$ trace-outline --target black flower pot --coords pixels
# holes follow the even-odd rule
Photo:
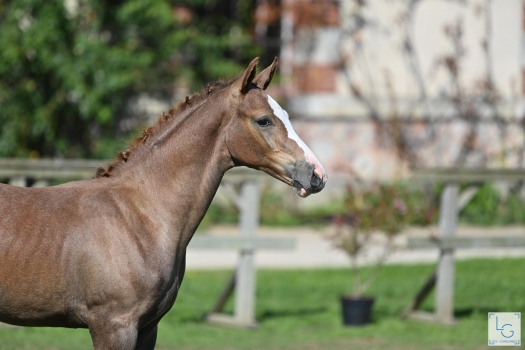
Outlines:
[[[374,302],[374,298],[370,297],[365,297],[341,296],[342,309],[343,321],[345,325],[350,326],[359,326],[364,325],[370,323],[371,317],[372,307]]]

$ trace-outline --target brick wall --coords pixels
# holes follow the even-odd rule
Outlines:
[[[294,89],[298,92],[304,93],[327,92],[334,92],[335,90],[336,67],[332,65],[305,64],[295,66],[293,70],[293,75]]]
[[[331,0],[294,0],[291,4],[293,15],[293,22],[295,33],[306,29],[312,38],[318,38],[314,42],[318,50],[327,50],[323,44],[323,38],[319,35],[315,35],[320,31],[325,31],[329,28],[337,28],[340,24],[340,18],[338,2]],[[304,59],[304,55],[300,55],[296,51],[292,74],[293,88],[296,93],[330,93],[335,92],[337,68],[335,64],[326,58],[326,55],[317,55]],[[302,40],[297,35],[295,40]],[[321,56],[325,57],[324,59],[319,59]]]
[[[336,1],[328,0],[299,0],[294,2],[293,10],[294,14],[294,22],[296,27],[334,27],[339,26],[340,21],[338,4]]]

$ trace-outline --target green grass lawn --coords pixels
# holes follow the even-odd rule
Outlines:
[[[398,316],[433,269],[432,265],[402,266],[386,266],[368,293],[378,298],[374,307],[374,319],[371,325],[358,328],[342,327],[338,297],[350,290],[350,271],[342,269],[291,271],[259,271],[257,283],[257,319],[259,326],[257,330],[229,329],[205,325],[201,318],[212,306],[228,276],[228,272],[188,271],[178,299],[172,311],[166,315],[160,325],[157,349],[367,349],[478,349],[487,348],[487,313],[491,311],[525,312],[525,259],[484,260],[461,261],[457,263],[455,308],[459,324],[452,328],[401,320]],[[46,328],[0,328],[0,349],[92,349],[88,330],[50,329]],[[422,308],[430,310],[432,295]]]

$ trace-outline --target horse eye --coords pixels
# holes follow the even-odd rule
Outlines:
[[[267,118],[262,118],[256,121],[256,123],[261,127],[267,127],[271,125],[271,121]]]

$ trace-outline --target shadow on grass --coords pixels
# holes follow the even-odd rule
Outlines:
[[[470,317],[477,314],[480,315],[485,314],[483,315],[487,316],[489,312],[498,312],[496,311],[500,309],[497,307],[483,307],[479,308],[456,308],[454,311],[454,316],[457,318],[465,318]]]
[[[464,308],[460,309],[455,309],[454,312],[454,317],[457,318],[461,318],[470,317],[474,312],[475,311],[474,308]]]
[[[454,317],[459,319],[472,317],[474,315],[479,315],[483,314],[487,315],[490,312],[496,312],[493,310],[498,310],[498,307],[490,307],[488,308],[484,307],[478,308],[480,307],[472,308],[474,307],[460,308],[455,307],[454,312]],[[393,314],[386,312],[378,312],[377,315],[388,317],[395,317],[399,315]],[[436,311],[432,308],[424,307],[417,310],[429,313],[433,313]]]
[[[303,309],[295,310],[273,311],[266,311],[260,314],[258,318],[261,321],[274,318],[287,317],[294,317],[309,316],[318,314],[326,312],[329,309],[326,307],[316,307],[318,308]]]

